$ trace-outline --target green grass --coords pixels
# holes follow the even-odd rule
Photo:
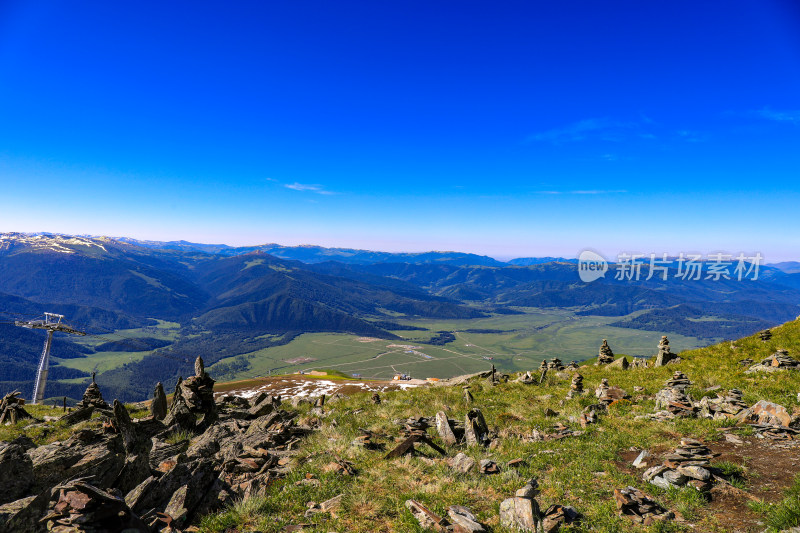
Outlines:
[[[763,399],[779,402],[791,410],[797,403],[796,392],[800,387],[800,373],[746,374],[737,361],[746,357],[757,360],[784,346],[796,357],[800,351],[800,321],[779,327],[768,344],[752,337],[738,341],[736,351],[727,343],[681,353],[683,362],[675,366],[619,371],[588,365],[581,367],[585,388],[591,392],[604,376],[633,395],[647,396],[611,408],[598,424],[587,427],[583,435],[558,441],[528,442],[521,439],[535,428],[545,432],[557,420],[579,430],[580,426],[568,419],[579,416],[583,407],[593,402],[593,395],[564,401],[570,379],[552,376],[546,386],[528,386],[511,382],[492,387],[485,382],[473,382],[471,390],[489,425],[500,434],[496,449],[446,445],[448,457],[462,451],[476,459],[491,458],[504,467],[501,474],[487,477],[474,471],[466,474],[454,473],[433,451],[420,444],[419,450],[431,458],[409,457],[386,461],[381,452],[350,446],[361,427],[399,438],[394,420],[416,415],[432,416],[442,409],[452,418],[463,420],[469,406],[464,405],[461,387],[429,387],[382,394],[382,404],[371,405],[366,394],[356,394],[330,405],[328,413],[321,418],[322,427],[304,442],[289,478],[277,481],[267,492],[203,520],[200,529],[207,532],[246,531],[278,532],[286,525],[311,522],[315,532],[338,531],[364,532],[383,531],[412,532],[422,531],[403,505],[407,499],[415,499],[442,515],[450,504],[466,505],[496,533],[508,532],[498,523],[499,504],[532,477],[539,479],[541,494],[537,499],[543,509],[554,503],[577,507],[594,531],[621,532],[645,530],[616,515],[612,490],[632,484],[666,507],[682,514],[688,523],[675,522],[651,527],[648,531],[714,531],[717,525],[704,496],[693,489],[663,491],[643,481],[619,455],[632,448],[661,453],[677,446],[682,436],[717,441],[722,422],[694,419],[659,422],[634,419],[638,415],[654,412],[653,396],[676,369],[683,371],[692,379],[694,392],[713,385],[741,389],[748,404]],[[797,503],[800,480],[782,503],[762,508],[769,524],[789,525],[799,514]],[[321,502],[340,493],[344,494],[342,511],[336,516],[320,515],[305,519],[306,502]],[[354,463],[359,472],[354,476],[335,476],[324,471],[335,454]],[[739,464],[722,462],[716,464],[738,487],[746,490],[747,469]],[[318,487],[294,484],[311,473],[322,482]],[[515,472],[505,467],[508,460],[523,457],[527,464]],[[318,335],[333,350],[345,348],[336,337]],[[555,418],[544,417],[546,407],[561,413]],[[309,407],[302,406],[300,418],[310,417]],[[390,450],[397,441],[378,439]],[[634,385],[644,387],[644,392],[633,392]]]
[[[769,532],[777,532],[795,527],[800,526],[800,474],[795,479],[793,486],[786,491],[784,499],[777,503],[752,502],[750,505],[753,510],[763,515]]]
[[[308,333],[299,336],[287,344],[240,355],[247,358],[251,368],[237,372],[216,372],[222,380],[235,380],[278,373],[282,374],[325,367],[348,375],[357,374],[367,378],[388,379],[400,372],[420,378],[434,377],[443,378],[481,371],[493,364],[499,369],[509,372],[524,370],[537,365],[541,360],[557,356],[565,361],[595,358],[601,339],[608,338],[615,353],[653,355],[663,332],[611,327],[607,324],[625,317],[576,316],[573,311],[530,308],[519,308],[526,313],[522,315],[493,315],[485,318],[456,320],[411,319],[400,316],[393,318],[397,323],[425,327],[428,331],[393,331],[404,340],[398,341],[358,342],[359,336],[337,333]],[[61,365],[87,372],[95,371],[101,374],[131,362],[139,362],[152,351],[134,352],[98,352],[81,359],[57,359]],[[170,341],[178,340],[182,334],[179,323],[160,320],[156,326],[123,330],[97,337],[82,337],[75,340],[90,347],[125,338],[153,338]],[[670,335],[673,351],[697,347],[705,344],[701,339]],[[444,346],[431,346],[424,343],[441,330],[456,331],[456,340]],[[418,351],[426,355],[408,354],[401,348],[386,348],[390,344],[409,344],[421,347]],[[310,363],[292,364],[285,361],[307,356],[316,360]],[[468,329],[497,329],[504,333],[468,333]],[[86,378],[77,378],[64,383],[82,383]],[[227,364],[232,358],[226,358],[217,363]]]
[[[377,379],[388,379],[398,373],[405,373],[417,378],[437,377],[443,378],[483,371],[493,364],[500,370],[511,372],[526,370],[538,365],[541,360],[556,356],[565,361],[595,358],[602,338],[608,338],[616,353],[653,355],[662,333],[611,327],[607,325],[620,317],[578,317],[569,311],[546,311],[526,307],[526,315],[498,315],[480,319],[454,320],[396,319],[398,323],[425,327],[430,331],[394,331],[404,339],[397,341],[378,340],[371,342],[360,342],[358,336],[335,333],[309,333],[301,335],[286,345],[268,348],[245,354],[251,367],[245,371],[224,376],[229,380],[279,373],[283,374],[324,367],[350,375],[354,374]],[[456,331],[456,341],[443,346],[434,346],[423,344],[441,330]],[[674,335],[669,337],[674,351],[701,346],[703,342],[698,339]],[[467,329],[498,329],[505,333],[467,333]],[[299,357],[314,358],[314,362],[295,364],[286,362]],[[404,344],[416,346],[420,355],[395,346]]]

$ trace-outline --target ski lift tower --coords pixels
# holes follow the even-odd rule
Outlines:
[[[47,334],[37,371],[32,398],[32,404],[39,404],[44,398],[44,393],[49,367],[49,358],[53,334],[56,331],[83,336],[87,334],[61,322],[64,316],[52,313],[44,313],[44,319],[33,320],[29,321],[15,321],[15,325],[30,329],[43,329],[47,330]]]

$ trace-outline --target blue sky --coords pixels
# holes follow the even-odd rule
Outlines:
[[[247,244],[271,242],[412,251],[453,249],[497,256],[574,255],[587,246],[612,256],[625,249],[643,252],[762,252],[769,261],[800,258],[800,8],[793,0],[726,1],[406,2],[297,1],[265,2],[30,2],[6,0],[0,6],[0,231],[44,231]]]

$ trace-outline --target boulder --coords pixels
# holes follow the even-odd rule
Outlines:
[[[458,453],[456,456],[448,460],[449,465],[458,472],[462,473],[466,473],[470,471],[475,465],[475,460],[463,453]]]
[[[439,436],[446,445],[454,445],[458,443],[458,440],[455,435],[451,423],[444,411],[440,411],[436,414],[435,421],[436,428]]]
[[[0,442],[0,473],[2,473],[2,483],[0,483],[0,504],[11,502],[23,497],[34,483],[33,464],[24,447],[18,444]]]
[[[161,382],[158,382],[155,388],[153,400],[150,406],[151,415],[157,420],[162,420],[166,417],[168,408],[166,395]]]
[[[529,498],[514,497],[502,501],[500,505],[500,521],[501,525],[507,528],[524,531],[529,531],[536,532],[542,529],[539,506],[535,499]]]
[[[476,516],[466,507],[459,505],[453,505],[448,508],[448,516],[453,524],[460,526],[465,533],[484,533],[486,530],[482,524],[480,524]]]
[[[624,356],[608,364],[607,367],[609,369],[623,370],[627,370],[629,366],[629,362],[625,356]]]

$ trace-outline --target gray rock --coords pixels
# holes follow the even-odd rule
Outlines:
[[[620,358],[607,365],[607,369],[627,370],[629,366],[629,362],[625,356]]]
[[[705,468],[701,466],[693,465],[688,466],[681,466],[677,468],[677,472],[689,478],[690,478],[702,481],[707,481],[711,479],[712,475],[710,471]]]
[[[654,476],[650,481],[650,483],[656,486],[666,490],[672,487],[677,487],[677,485],[671,483],[661,476]]]
[[[665,470],[661,475],[666,481],[674,485],[678,486],[682,486],[688,481],[688,477],[675,470]]]
[[[647,467],[647,459],[652,456],[647,450],[643,450],[636,459],[632,463],[634,467],[638,469]]]
[[[0,473],[2,473],[2,483],[0,483],[0,504],[11,502],[23,497],[34,483],[33,464],[24,447],[14,443],[0,443]]]
[[[75,445],[76,441],[72,440],[46,445],[31,449],[27,453],[32,460],[35,482],[32,490],[36,492],[48,489],[65,480],[79,477],[94,476],[93,481],[102,486],[111,486],[122,469],[125,458],[124,450],[118,437],[114,438],[105,437],[89,445]]]
[[[166,395],[161,382],[158,382],[155,388],[153,400],[150,406],[151,415],[158,420],[162,420],[166,417],[168,408]]]
[[[25,509],[36,499],[36,496],[31,496],[23,498],[0,505],[0,525],[4,524],[12,519],[12,518]]]
[[[540,510],[538,504],[534,499],[516,497],[503,500],[500,505],[500,522],[502,526],[512,529],[535,532],[540,531],[543,527],[540,515]]]
[[[477,445],[475,444],[487,445],[489,440],[488,437],[488,427],[480,409],[474,408],[467,413],[465,420],[465,440],[468,445]]]
[[[423,529],[432,529],[436,531],[444,531],[444,528],[449,525],[447,521],[437,515],[415,500],[407,500],[404,505],[407,507]]]
[[[439,411],[436,415],[435,422],[437,431],[443,442],[447,445],[454,445],[458,442],[452,428],[450,421],[444,411]]]
[[[475,465],[475,460],[463,453],[458,453],[456,456],[449,460],[449,463],[452,468],[458,472],[462,473],[466,473],[470,471]]]
[[[459,505],[453,505],[448,508],[448,515],[451,521],[461,527],[468,533],[482,533],[486,531],[483,525],[480,524],[476,516],[466,507]]]

